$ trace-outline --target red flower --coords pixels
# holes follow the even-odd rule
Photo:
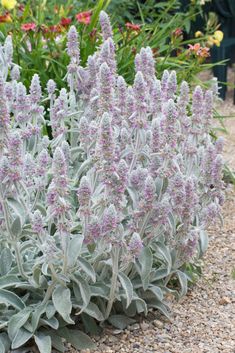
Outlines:
[[[12,22],[12,19],[9,13],[5,13],[5,14],[0,16],[0,23],[7,23]]]
[[[60,25],[61,23],[61,26],[65,27],[69,25],[72,21],[70,18],[63,18],[65,17],[61,18]]]
[[[173,36],[176,37],[180,37],[183,33],[182,29],[180,28],[176,28],[172,33]]]
[[[91,20],[91,16],[92,12],[90,11],[86,11],[84,12],[78,13],[76,16],[77,21],[84,24],[88,25],[89,24]]]
[[[134,24],[129,22],[128,21],[125,25],[127,29],[129,29],[133,31],[140,31],[140,25]]]
[[[31,31],[35,30],[36,26],[36,24],[34,23],[26,23],[21,25],[21,29],[24,31],[29,31],[33,30]]]
[[[61,33],[62,30],[60,25],[52,25],[48,27],[50,28],[49,29],[48,32],[57,33]]]

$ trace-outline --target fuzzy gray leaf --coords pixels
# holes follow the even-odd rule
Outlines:
[[[20,329],[19,329],[17,333],[12,342],[12,346],[11,344],[12,349],[15,349],[20,347],[26,343],[33,335],[33,333],[26,330],[27,329],[22,328]]]
[[[80,276],[76,274],[76,276],[74,276],[75,283],[74,284],[75,296],[79,301],[79,294],[80,294],[83,301],[83,306],[81,310],[85,310],[83,309],[89,304],[91,296],[91,293],[90,288],[87,282]]]
[[[96,279],[96,275],[94,270],[91,264],[86,260],[82,257],[79,256],[77,260],[79,265],[84,272],[89,276],[94,283],[95,283]]]
[[[13,340],[16,335],[18,331],[27,321],[28,320],[31,313],[31,309],[27,308],[25,308],[25,309],[14,315],[13,315],[9,321],[8,326],[8,334],[10,339]]]
[[[0,303],[6,303],[7,305],[11,305],[17,309],[20,310],[24,309],[25,305],[23,301],[22,301],[20,297],[19,297],[15,294],[9,291],[4,289],[0,289]]]
[[[74,266],[79,255],[80,254],[84,238],[81,234],[77,234],[72,236],[74,237],[69,241],[68,250],[68,266],[70,267]]]
[[[200,252],[200,256],[202,256],[204,254],[208,247],[208,236],[206,231],[201,230],[200,232],[199,239]]]
[[[133,298],[133,288],[132,284],[130,280],[123,272],[119,272],[118,277],[119,279],[123,289],[124,289],[125,293],[126,305],[126,309],[129,306]]]
[[[19,216],[17,216],[12,223],[11,227],[11,231],[15,237],[17,237],[21,234],[22,230],[21,220]]]
[[[187,291],[187,276],[181,271],[176,271],[177,276],[178,276],[181,288],[180,295],[181,296],[182,296],[186,295]]]
[[[65,338],[67,342],[71,343],[71,344],[74,348],[79,350],[88,349],[93,349],[96,347],[92,340],[90,339],[91,338],[81,331],[77,330],[70,330],[66,328],[65,328],[58,330],[58,332],[60,336]]]
[[[73,320],[70,317],[70,316],[72,309],[72,305],[70,297],[71,296],[70,291],[69,289],[60,285],[58,285],[53,292],[52,297],[53,303],[57,311],[62,317],[64,320],[70,324],[74,324]]]
[[[47,335],[41,334],[43,333],[39,333],[34,335],[35,342],[40,352],[41,353],[51,353],[51,337]]]
[[[144,247],[140,254],[139,258],[139,262],[141,266],[141,272],[140,274],[143,285],[144,290],[146,290],[148,287],[149,281],[149,277],[152,269],[153,261],[153,256],[150,248],[146,247]]]
[[[1,276],[3,276],[7,274],[10,270],[12,265],[12,261],[13,261],[11,250],[8,248],[4,248],[1,253],[0,260],[0,272]]]

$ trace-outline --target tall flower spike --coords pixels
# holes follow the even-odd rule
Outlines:
[[[42,151],[38,154],[37,159],[37,164],[36,162],[37,168],[37,176],[43,176],[43,178],[46,174],[50,159],[49,155],[46,149],[42,149]]]
[[[111,123],[111,119],[107,113],[104,113],[102,117],[101,123],[100,126],[100,136],[99,143],[101,150],[102,157],[107,161],[113,161],[115,152],[115,146],[113,138]]]
[[[9,135],[8,144],[8,150],[9,172],[9,179],[12,181],[17,181],[21,179],[21,167],[23,162],[22,161],[22,141],[20,135],[17,131],[15,131]]]
[[[138,71],[142,72],[142,63],[141,56],[138,52],[135,57],[135,68],[136,74]]]
[[[71,152],[69,143],[67,141],[63,141],[61,145],[61,148],[65,157],[66,162],[67,166],[69,166],[71,158]]]
[[[87,67],[89,75],[89,80],[91,87],[91,88],[95,87],[97,79],[98,72],[97,67],[96,56],[94,55],[88,57],[87,63]]]
[[[176,106],[173,100],[174,99],[169,99],[164,109],[165,121],[165,132],[168,137],[167,139],[172,148],[175,148],[177,143],[177,129],[176,125],[177,119],[177,111]]]
[[[144,196],[144,200],[146,203],[151,205],[153,203],[155,195],[156,189],[155,183],[153,178],[149,175],[148,175],[145,181],[143,195]]]
[[[152,84],[150,92],[150,104],[151,112],[154,116],[160,114],[162,109],[161,104],[162,106],[162,95],[161,84],[160,80],[157,80],[155,79]]]
[[[101,27],[102,35],[104,40],[105,40],[113,36],[112,29],[110,22],[110,21],[109,17],[105,11],[101,11],[100,14],[99,18]]]
[[[41,212],[38,210],[37,210],[33,213],[32,220],[32,229],[35,233],[40,234],[42,234],[44,229],[43,229],[44,227],[43,222],[43,218]]]
[[[119,110],[120,108],[121,113],[124,113],[126,108],[127,90],[127,85],[125,80],[122,76],[118,76],[117,83],[117,90],[118,106]]]
[[[168,84],[169,75],[169,71],[168,70],[164,70],[161,81],[162,92],[163,92],[165,98],[166,95]]]
[[[47,91],[49,95],[53,95],[56,89],[56,82],[55,84],[54,80],[50,79],[47,83]]]
[[[80,206],[81,207],[88,207],[89,205],[90,200],[91,196],[91,187],[88,178],[85,176],[83,176],[80,182],[80,185],[77,191],[77,195]]]
[[[89,125],[87,118],[84,116],[80,118],[79,125],[79,130],[80,142],[83,147],[85,147],[89,144],[90,140],[90,136]]]
[[[115,50],[115,45],[112,38],[108,38],[103,44],[101,47],[99,58],[99,63],[100,65],[105,62],[106,62],[109,67],[110,70],[112,75],[113,75],[113,80],[114,80],[116,73],[116,69]]]
[[[10,75],[12,80],[14,80],[18,81],[20,78],[20,70],[18,65],[14,65],[11,71],[11,74]]]
[[[157,153],[160,152],[162,145],[162,134],[160,122],[159,120],[155,118],[155,119],[152,120],[152,127],[151,144],[151,148],[153,153]]]
[[[37,103],[40,101],[42,93],[41,88],[39,76],[36,74],[34,74],[31,82],[30,89],[30,98],[31,102],[36,104]]]
[[[146,81],[150,84],[155,78],[155,62],[154,60],[152,51],[150,47],[146,47],[148,48],[142,48],[140,52],[141,62],[141,70],[143,74]]]
[[[113,107],[113,101],[112,80],[112,75],[107,63],[103,63],[100,68],[99,77],[100,81],[99,88],[99,112],[101,115],[105,112],[111,112]]]
[[[129,242],[128,247],[128,248],[132,255],[136,256],[137,257],[140,253],[143,248],[143,243],[141,239],[139,234],[135,232],[132,236]]]
[[[1,75],[0,78],[0,128],[1,132],[0,139],[0,149],[1,151],[1,147],[2,141],[1,143],[2,137],[1,138],[2,132],[4,136],[3,137],[5,138],[7,134],[9,127],[10,121],[10,117],[8,109],[6,102],[5,95],[5,84],[3,79]]]
[[[72,61],[76,62],[79,66],[80,60],[80,51],[79,47],[78,34],[75,26],[71,26],[68,32],[67,37],[67,50],[68,54],[72,60]]]
[[[175,92],[176,94],[177,86],[177,82],[176,73],[173,69],[170,74],[167,82],[167,97],[168,99],[173,98],[174,98]]]
[[[202,122],[207,132],[209,132],[209,131],[211,127],[213,116],[213,93],[211,90],[207,90],[205,93],[205,95],[203,105],[203,120]]]
[[[178,100],[179,105],[179,109],[183,110],[182,109],[181,107],[185,108],[188,105],[189,101],[189,87],[187,82],[185,81],[183,81],[180,86],[180,94]]]
[[[52,172],[55,177],[57,177],[62,176],[67,174],[67,166],[64,154],[61,148],[59,147],[57,147],[55,151],[53,156],[52,167]]]
[[[115,230],[117,226],[117,214],[115,206],[112,203],[104,212],[102,222],[102,232],[107,233],[109,233]]]
[[[146,97],[146,84],[144,80],[143,74],[141,72],[137,72],[137,73],[135,76],[133,87],[133,90],[135,98],[135,102],[137,113],[139,113],[143,118],[143,115],[147,112]]]
[[[11,64],[12,63],[13,53],[13,48],[12,39],[11,35],[8,35],[6,38],[4,45],[4,51],[5,57],[7,64]]]
[[[192,104],[192,118],[193,124],[197,125],[201,123],[203,111],[203,94],[202,90],[200,86],[196,86],[196,87],[193,93]]]
[[[29,101],[27,95],[26,88],[20,81],[17,85],[16,97],[15,108],[17,111],[22,112],[26,112],[29,110],[30,106]]]

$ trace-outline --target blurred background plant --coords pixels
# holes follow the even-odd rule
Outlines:
[[[142,46],[150,46],[154,52],[157,64],[157,70],[160,77],[164,69],[176,69],[180,81],[186,78],[190,81],[198,82],[197,73],[213,66],[206,61],[210,54],[208,45],[218,44],[217,22],[206,18],[204,20],[205,26],[195,35],[192,25],[198,17],[204,16],[202,2],[196,1],[184,3],[178,0],[156,2],[152,0],[148,1],[120,1],[114,0],[84,1],[76,2],[72,0],[68,0],[66,4],[62,1],[46,0],[42,1],[36,0],[23,1],[9,0],[1,0],[2,7],[0,17],[0,24],[1,40],[3,41],[7,34],[12,34],[15,51],[14,60],[21,68],[21,78],[28,87],[34,73],[39,72],[43,86],[51,78],[56,79],[60,88],[64,86],[63,78],[65,74],[68,61],[65,49],[65,39],[68,28],[71,24],[75,24],[80,36],[82,65],[84,65],[89,55],[93,54],[101,39],[100,30],[97,23],[100,10],[107,10],[111,15],[114,31],[114,36],[117,47],[117,57],[119,73],[125,77],[128,82],[132,82],[134,73],[133,68],[134,57]]]

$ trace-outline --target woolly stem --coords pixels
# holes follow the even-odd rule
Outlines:
[[[106,310],[105,316],[106,320],[109,316],[115,299],[115,295],[117,284],[118,272],[119,256],[120,250],[116,245],[113,249],[112,254],[112,269],[113,271],[111,281],[111,286],[109,298]]]

